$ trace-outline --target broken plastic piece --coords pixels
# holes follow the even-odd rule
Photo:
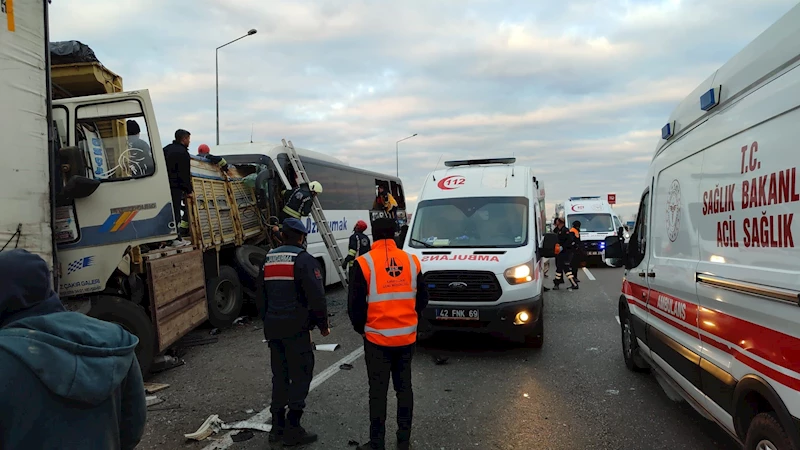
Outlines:
[[[221,424],[222,429],[252,430],[267,432],[271,431],[273,425],[264,423],[251,421],[252,420],[248,420],[227,424]]]
[[[201,441],[218,432],[219,432],[223,424],[218,415],[214,414],[214,415],[209,416],[196,432],[187,434],[184,434],[185,438],[194,440]]]
[[[341,346],[338,344],[317,344],[315,347],[317,351],[328,351],[332,352],[338,349]]]
[[[159,398],[156,396],[146,396],[146,406],[149,407],[163,402],[164,400]]]

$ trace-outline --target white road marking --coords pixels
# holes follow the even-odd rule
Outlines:
[[[592,281],[596,281],[596,279],[590,271],[585,267],[582,268],[588,279]]]
[[[620,317],[619,316],[615,316],[615,318],[618,323],[619,324],[621,325]]]
[[[360,347],[327,368],[314,377],[311,382],[309,392],[313,390],[327,380],[340,371],[340,366],[344,364],[350,364],[356,360],[364,354],[364,346]],[[224,450],[229,448],[234,443],[231,436],[234,432],[228,432],[223,436],[215,439],[215,441],[203,448],[203,450]],[[272,418],[268,407],[246,420],[258,423],[270,423]]]

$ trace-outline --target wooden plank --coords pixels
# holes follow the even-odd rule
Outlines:
[[[148,275],[151,279],[152,297],[156,310],[182,296],[205,286],[205,277],[201,251],[192,251],[194,252],[181,253],[168,257],[148,262]]]
[[[174,314],[183,310],[197,302],[205,299],[205,287],[201,287],[194,291],[186,294],[183,296],[157,309],[157,314],[160,320],[167,320]]]
[[[207,305],[204,297],[202,301],[191,306],[179,314],[175,314],[169,319],[159,323],[158,327],[159,335],[159,351],[164,351],[171,345],[177,341],[187,333],[206,320],[208,316]]]

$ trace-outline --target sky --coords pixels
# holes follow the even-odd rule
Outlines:
[[[177,127],[192,132],[192,148],[215,142],[215,48],[256,29],[257,33],[219,50],[220,142],[226,144],[252,141],[277,143],[284,137],[298,146],[332,155],[355,167],[395,174],[395,141],[415,133],[419,135],[399,143],[399,172],[412,210],[426,174],[448,159],[516,156],[518,163],[531,166],[545,184],[548,216],[569,196],[616,194],[616,209],[625,221],[636,213],[649,163],[663,127],[676,105],[725,62],[798,3],[794,0],[525,0],[346,0],[227,0],[53,0],[51,7],[51,41],[78,40],[90,46],[103,64],[123,77],[125,90],[148,89],[153,99],[162,145],[169,143]]]

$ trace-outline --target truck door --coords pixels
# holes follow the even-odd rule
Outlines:
[[[64,284],[68,286],[79,281],[84,287],[80,293],[94,292],[103,289],[108,278],[114,271],[128,246],[170,240],[176,235],[176,231],[164,155],[148,91],[139,91],[131,93],[62,99],[54,106],[54,119],[63,143],[83,149],[87,168],[83,175],[100,181],[99,187],[88,197],[76,199],[68,206],[60,206],[59,216],[77,225],[74,233],[64,233],[59,243],[62,263],[69,264],[84,257],[81,268],[63,268]],[[85,283],[86,276],[99,282]],[[77,294],[68,288],[63,294]],[[139,133],[128,136],[128,129]]]
[[[634,234],[629,242],[627,255],[629,260],[625,266],[629,268],[623,283],[623,294],[627,301],[627,313],[621,311],[620,319],[623,330],[623,349],[627,352],[638,346],[643,353],[649,356],[649,345],[646,332],[646,327],[648,314],[647,301],[649,294],[649,289],[646,278],[646,271],[649,262],[648,253],[650,191],[648,187],[642,195],[636,222]],[[646,345],[640,345],[639,340]]]

